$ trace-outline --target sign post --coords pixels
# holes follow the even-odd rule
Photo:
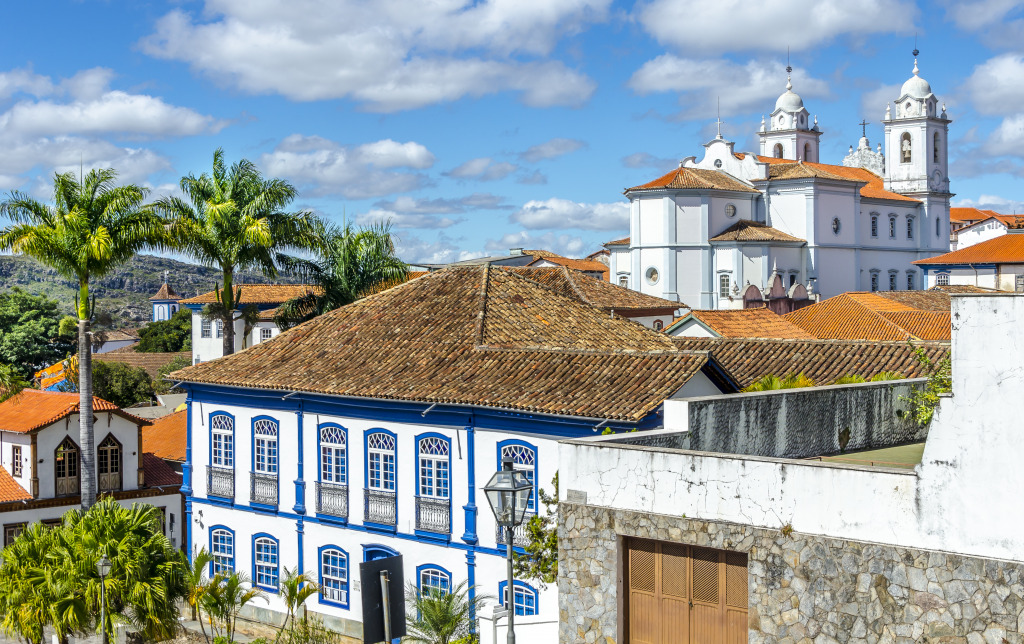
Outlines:
[[[390,643],[395,638],[400,638],[406,636],[406,623],[404,589],[403,585],[404,575],[402,555],[360,563],[360,567],[364,644]]]

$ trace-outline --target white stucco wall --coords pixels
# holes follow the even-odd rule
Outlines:
[[[94,423],[95,443],[97,449],[109,433],[121,444],[122,490],[138,490],[139,449],[138,438],[138,426],[128,420],[108,412],[98,412]],[[39,498],[52,498],[55,494],[55,474],[54,465],[56,449],[66,437],[70,437],[80,449],[79,440],[79,416],[74,414],[40,430],[37,435],[37,475],[39,479]],[[31,480],[30,464],[26,464],[23,479],[18,480],[23,486]],[[9,458],[9,447],[4,447],[5,458]],[[28,456],[26,446],[23,450],[23,455]]]
[[[1000,236],[1007,233],[1007,226],[998,220],[992,220],[977,224],[960,230],[956,233],[956,242],[952,250],[962,249]]]

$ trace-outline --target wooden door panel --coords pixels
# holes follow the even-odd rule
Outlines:
[[[690,618],[689,601],[685,599],[677,599],[669,597],[663,597],[659,606],[661,613],[659,618],[661,622],[661,644],[689,644]]]
[[[748,641],[748,611],[728,608],[726,614],[726,631],[725,644],[746,644]]]
[[[637,644],[660,644],[656,634],[656,629],[658,625],[656,600],[653,595],[642,593],[631,592],[629,598],[630,605],[629,610],[630,642]]]

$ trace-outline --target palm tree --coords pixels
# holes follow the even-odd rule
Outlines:
[[[224,322],[223,353],[228,356],[234,352],[234,323],[240,292],[234,286],[233,278],[236,270],[259,270],[269,277],[277,275],[276,254],[287,248],[309,248],[314,244],[313,225],[315,219],[311,213],[289,213],[283,211],[297,195],[296,189],[288,182],[278,179],[265,179],[253,163],[244,159],[227,168],[222,148],[214,152],[212,174],[189,175],[181,179],[180,186],[187,199],[168,197],[156,201],[156,208],[169,222],[169,236],[173,247],[201,263],[221,268],[222,284],[218,285],[218,306],[209,307],[204,314]]]
[[[482,595],[469,599],[466,582],[462,582],[449,592],[445,592],[432,588],[421,591],[410,583],[406,591],[407,611],[406,609],[407,635],[403,642],[426,644],[449,644],[469,633],[471,625],[470,618],[479,611],[486,597]]]
[[[248,577],[243,573],[236,572],[229,575],[218,573],[211,581],[209,589],[204,599],[204,606],[208,614],[214,616],[220,622],[218,627],[214,621],[215,637],[224,637],[229,644],[233,644],[237,618],[240,611],[247,605],[257,599],[267,600],[267,593],[254,585],[250,584]]]
[[[291,569],[285,568],[279,593],[286,606],[286,619],[275,639],[275,643],[279,641],[289,624],[294,625],[295,617],[299,607],[303,606],[306,600],[319,592],[319,588],[307,573],[299,573],[297,568]]]
[[[210,638],[206,633],[201,611],[205,598],[210,589],[210,581],[206,576],[206,571],[213,558],[211,553],[204,547],[195,553],[191,562],[187,562],[187,558],[184,552],[178,552],[185,570],[185,586],[186,590],[185,599],[191,610],[191,620],[199,621],[202,633],[208,643]]]
[[[289,301],[280,307],[275,322],[284,329],[355,301],[360,298],[407,279],[409,267],[396,256],[393,238],[388,225],[376,225],[364,228],[354,228],[350,224],[343,227],[324,227],[317,235],[316,258],[308,260],[289,256],[280,256],[281,270],[297,276],[314,287],[309,293]]]
[[[29,256],[54,269],[63,277],[77,282],[79,290],[77,297],[80,413],[81,482],[81,505],[84,511],[94,504],[96,495],[95,464],[96,454],[93,433],[90,321],[95,311],[95,297],[90,298],[90,284],[93,279],[104,276],[127,261],[143,248],[162,245],[164,230],[159,221],[143,204],[147,191],[136,185],[115,186],[117,174],[113,169],[93,169],[79,181],[71,172],[54,176],[54,206],[44,204],[16,190],[0,205],[0,212],[15,223],[0,231],[0,251],[11,251]]]

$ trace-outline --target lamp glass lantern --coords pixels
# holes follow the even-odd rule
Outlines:
[[[505,467],[494,474],[484,488],[489,504],[499,525],[505,528],[512,528],[522,523],[528,508],[530,497],[533,492],[533,485],[525,473],[512,468],[510,460],[503,463]]]
[[[112,564],[105,554],[101,556],[96,565],[98,574],[101,578],[105,578],[110,572]]]

